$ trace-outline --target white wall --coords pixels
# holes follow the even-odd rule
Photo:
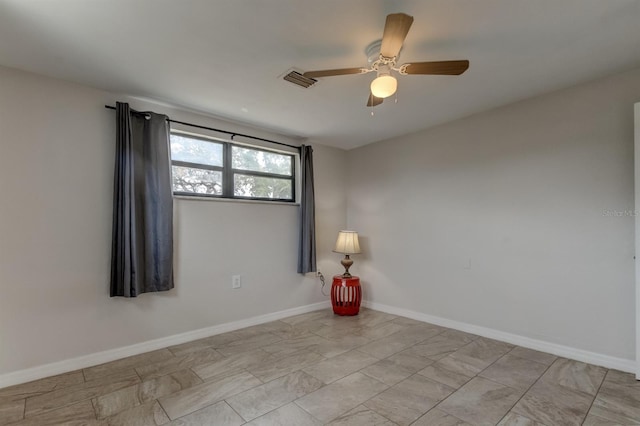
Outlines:
[[[113,169],[115,142],[115,114],[103,106],[126,98],[98,90],[0,67],[0,327],[0,374],[147,341],[205,327],[323,301],[318,282],[313,276],[303,277],[296,273],[297,206],[176,199],[175,207],[176,288],[168,293],[142,295],[135,300],[108,297],[111,240]],[[345,225],[344,154],[341,150],[315,145],[318,251],[320,270],[335,269],[336,255],[330,252],[332,240]],[[168,113],[172,118],[247,133],[291,143],[296,140],[133,99],[131,107]],[[231,274],[242,274],[243,289],[231,290]]]
[[[348,227],[361,233],[365,254],[356,257],[355,271],[364,278],[367,299],[379,303],[628,360],[634,359],[634,218],[628,213],[634,209],[633,104],[640,99],[640,69],[621,74],[493,110],[428,130],[349,151]]]

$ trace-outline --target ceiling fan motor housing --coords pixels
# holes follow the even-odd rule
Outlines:
[[[378,77],[387,75],[391,75],[391,68],[390,64],[379,64],[377,68],[377,75]]]

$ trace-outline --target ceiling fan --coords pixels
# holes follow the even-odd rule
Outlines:
[[[367,107],[374,107],[381,104],[385,98],[394,94],[397,89],[397,81],[392,72],[396,72],[401,75],[460,75],[469,68],[469,60],[463,60],[405,63],[396,68],[396,62],[404,41],[413,22],[413,17],[403,13],[396,13],[387,15],[383,35],[381,42],[374,42],[367,49],[368,56],[379,51],[377,59],[373,60],[369,68],[350,68],[310,71],[303,73],[304,77],[315,79],[323,77],[377,72],[377,76],[372,82],[370,87],[371,91],[367,103]]]

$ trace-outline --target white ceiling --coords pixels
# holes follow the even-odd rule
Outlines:
[[[267,0],[0,0],[0,64],[130,95],[152,98],[317,142],[347,149],[408,133],[494,107],[612,73],[640,66],[640,0],[629,0]],[[372,116],[365,104],[373,74],[342,76],[322,79],[310,89],[302,89],[280,79],[289,68],[306,70],[366,66],[365,46],[381,37],[386,14],[402,11],[416,18],[407,38],[399,62],[469,59],[471,68],[461,76],[399,76],[398,103],[388,100]]]

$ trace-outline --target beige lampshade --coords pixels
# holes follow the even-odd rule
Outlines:
[[[334,250],[333,251],[338,253],[349,254],[354,254],[361,253],[357,232],[353,231],[342,230],[339,233]]]

